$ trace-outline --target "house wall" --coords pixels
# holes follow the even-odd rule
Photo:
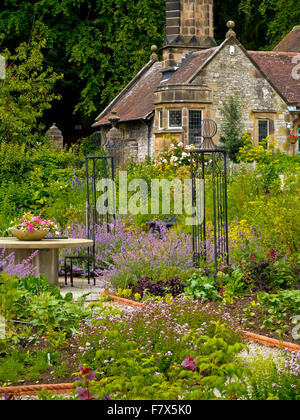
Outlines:
[[[125,161],[131,158],[136,159],[140,161],[144,160],[147,155],[148,157],[148,138],[150,134],[150,157],[154,155],[154,142],[153,125],[153,121],[149,120],[150,128],[150,133],[149,133],[148,129],[148,125],[146,122],[139,120],[136,121],[132,121],[120,123],[118,126],[122,136],[122,141],[124,152],[124,159]],[[111,127],[109,126],[102,126],[101,132],[103,140],[107,135],[107,134]]]
[[[270,141],[276,140],[276,149],[292,154],[295,147],[291,148],[286,136],[290,133],[289,124],[294,127],[292,118],[285,102],[247,55],[236,39],[232,37],[224,47],[193,80],[190,84],[169,86],[167,82],[160,86],[156,92],[155,107],[156,111],[154,132],[155,136],[155,153],[158,154],[169,141],[170,135],[177,140],[187,144],[189,136],[188,129],[188,109],[202,109],[204,118],[210,118],[216,121],[219,131],[214,139],[216,144],[222,134],[220,129],[222,122],[222,110],[224,102],[231,96],[238,95],[242,105],[242,131],[248,131],[256,143],[258,143],[258,119],[269,119],[269,133]],[[182,109],[182,130],[168,130],[168,109]],[[158,116],[158,110],[163,110],[163,127],[159,129]],[[234,54],[230,54],[230,47],[234,47]]]
[[[210,108],[210,114],[220,128],[222,121],[222,105],[231,95],[237,95],[241,101],[242,107],[242,119],[243,129],[248,131],[256,143],[258,142],[258,119],[269,119],[270,139],[272,140],[276,139],[276,147],[282,151],[287,151],[287,135],[290,133],[287,127],[290,120],[290,114],[284,101],[253,63],[245,54],[243,49],[239,47],[234,37],[232,38],[219,53],[193,81],[192,85],[198,85],[205,82],[213,92],[213,102]],[[234,55],[230,54],[230,47],[234,47]]]

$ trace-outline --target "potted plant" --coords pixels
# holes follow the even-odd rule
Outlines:
[[[36,216],[29,212],[23,214],[22,218],[12,221],[8,231],[19,240],[31,241],[40,240],[42,239],[50,232],[56,235],[59,234],[57,225],[53,222],[44,218],[43,220],[41,216]]]
[[[288,139],[289,143],[294,144],[298,141],[299,137],[297,135],[291,134],[288,136]]]

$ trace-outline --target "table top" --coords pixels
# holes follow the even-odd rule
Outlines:
[[[88,247],[93,246],[93,240],[84,239],[78,238],[80,239],[69,238],[71,239],[43,239],[39,241],[22,241],[17,239],[13,237],[5,238],[0,238],[0,248],[9,248],[18,249],[16,248],[25,249],[42,249],[65,248],[71,248]]]

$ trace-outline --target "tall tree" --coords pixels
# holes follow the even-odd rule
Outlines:
[[[45,52],[46,62],[58,72],[64,73],[64,79],[57,84],[56,89],[62,96],[62,102],[56,105],[55,112],[49,115],[49,120],[56,118],[57,122],[66,127],[66,120],[70,122],[70,132],[75,124],[91,125],[98,111],[106,105],[149,59],[151,44],[157,44],[161,46],[164,38],[164,25],[165,21],[164,6],[165,0],[39,0],[35,1],[21,0],[4,0],[4,6],[0,12],[0,30],[6,34],[7,46],[15,46],[16,43],[33,38],[37,35],[47,38],[47,48]]]
[[[296,25],[300,25],[300,13],[299,0],[240,0],[240,8],[245,14],[245,15],[250,17],[253,13],[258,14],[258,19],[260,22],[264,22],[267,32],[268,43],[272,46],[277,43]]]
[[[64,73],[64,79],[57,81],[54,91],[62,97],[61,102],[56,102],[54,107],[46,112],[45,123],[50,124],[55,121],[63,130],[66,138],[73,132],[75,124],[90,127],[96,116],[131,79],[149,59],[151,44],[157,44],[161,49],[165,33],[165,0],[1,0],[0,17],[0,32],[5,34],[5,47],[13,50],[21,43],[43,36],[47,41],[44,52],[46,66],[52,67],[56,73]],[[223,42],[226,31],[226,21],[232,19],[236,21],[237,36],[247,49],[271,49],[274,43],[282,38],[292,27],[300,22],[298,0],[215,0],[215,30],[217,42]]]
[[[45,45],[45,39],[30,42],[30,44],[22,43],[13,55],[7,50],[3,51],[8,63],[5,80],[0,80],[0,141],[20,142],[30,145],[40,141],[43,134],[44,126],[41,122],[41,118],[46,110],[50,108],[52,100],[59,99],[58,95],[52,92],[54,85],[61,76],[53,72],[51,68],[44,68],[42,49]]]

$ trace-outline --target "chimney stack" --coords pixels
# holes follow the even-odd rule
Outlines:
[[[172,71],[176,66],[189,52],[197,50],[210,48],[216,46],[214,38],[213,13],[213,0],[166,0],[166,37],[164,43],[163,51],[164,71]]]

